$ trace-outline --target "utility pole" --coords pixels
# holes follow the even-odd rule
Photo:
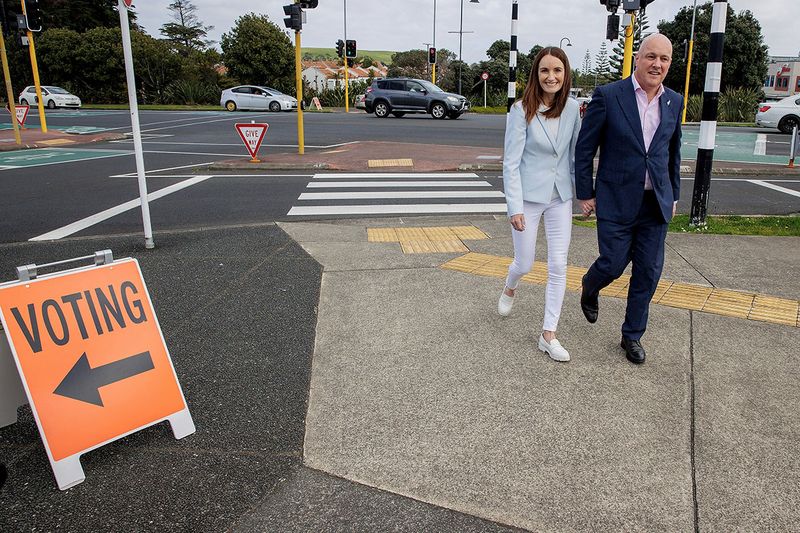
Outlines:
[[[697,0],[694,0],[692,23],[689,43],[688,44],[688,48],[687,63],[685,84],[684,99],[684,106],[682,116],[682,124],[686,123],[687,108],[688,106],[689,90],[690,76],[693,53],[693,45],[695,28],[696,12],[696,4]]]

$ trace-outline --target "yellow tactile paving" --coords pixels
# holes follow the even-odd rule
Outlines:
[[[702,309],[702,311],[726,316],[731,316],[741,318],[747,318],[750,312],[755,296],[753,293],[747,293],[718,289],[714,289]]]
[[[370,242],[399,242],[396,232],[394,228],[367,228],[368,240]]]
[[[652,303],[702,312],[800,327],[800,301],[764,295],[715,288],[661,279],[652,298]],[[512,258],[478,253],[469,253],[442,264],[442,268],[497,278],[505,278]],[[624,275],[604,289],[601,294],[608,297],[626,298],[631,276]],[[530,283],[543,284],[547,282],[547,263],[536,261],[529,273],[522,277],[522,281]],[[567,278],[567,288],[576,292],[580,291],[580,281],[586,269],[568,265]]]
[[[409,158],[401,158],[397,159],[368,160],[368,168],[385,167],[410,166],[413,166],[413,161]]]
[[[455,233],[448,227],[426,227],[421,229],[430,241],[446,241],[457,240],[459,239]]]
[[[469,252],[468,248],[464,245],[462,241],[458,239],[448,240],[432,241],[435,248],[437,252],[443,253],[462,252]]]
[[[74,140],[62,138],[51,139],[47,140],[39,141],[39,144],[42,144],[52,146],[58,145],[71,144],[75,142]]]
[[[754,320],[799,326],[798,319],[798,314],[800,303],[796,300],[792,300],[762,295],[756,295],[748,318]]]
[[[408,241],[415,240],[419,241],[424,240],[429,240],[425,233],[424,228],[418,227],[412,227],[408,228],[394,228],[397,235],[398,241]]]
[[[408,254],[427,253],[438,253],[434,245],[435,243],[429,240],[410,240],[399,242],[404,253]]]
[[[685,309],[696,310],[701,310],[705,304],[713,289],[708,287],[683,283],[674,283],[659,300],[659,304]]]
[[[453,226],[448,228],[456,235],[456,237],[462,240],[481,240],[488,239],[488,236],[482,231],[474,226]]]

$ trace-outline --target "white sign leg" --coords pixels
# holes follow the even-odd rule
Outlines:
[[[59,461],[51,461],[52,469],[58,486],[60,490],[65,490],[81,483],[85,480],[85,475],[80,462],[80,455],[74,455]]]
[[[196,430],[194,423],[188,408],[187,408],[167,418],[171,426],[175,439],[181,439],[195,432]]]

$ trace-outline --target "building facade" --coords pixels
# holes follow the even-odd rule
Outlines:
[[[321,91],[327,89],[332,89],[338,86],[344,86],[344,81],[345,77],[344,66],[338,61],[302,61],[303,68],[302,73],[303,78],[308,87]],[[375,62],[369,67],[354,66],[349,68],[348,73],[349,83],[387,76],[387,67],[379,62]]]
[[[766,98],[775,100],[800,93],[800,57],[792,56],[771,56],[768,68],[768,73],[765,79],[763,88]]]

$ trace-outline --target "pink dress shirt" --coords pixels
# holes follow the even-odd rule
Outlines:
[[[639,116],[642,127],[643,136],[646,150],[648,151],[655,133],[661,122],[660,105],[660,97],[664,94],[664,89],[663,85],[659,86],[659,90],[656,96],[650,102],[645,91],[638,82],[635,75],[631,75],[637,103]],[[652,184],[649,176],[649,172],[646,170],[644,190],[652,190]]]

